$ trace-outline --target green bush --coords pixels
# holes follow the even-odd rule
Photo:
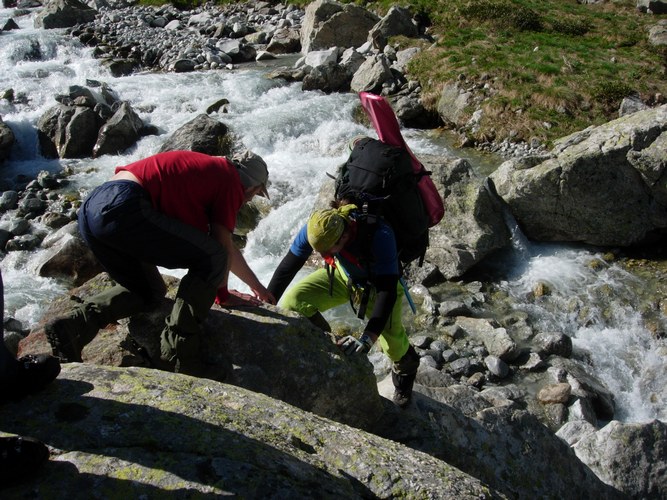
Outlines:
[[[592,95],[598,102],[609,105],[620,103],[620,101],[624,98],[634,94],[635,90],[625,83],[616,81],[605,81],[598,84],[593,88]]]
[[[524,6],[515,4],[507,0],[482,0],[468,3],[460,8],[460,12],[462,16],[470,20],[488,22],[502,29],[514,29],[522,31],[539,31],[543,29],[543,22],[541,16],[535,11]]]
[[[582,36],[589,32],[591,28],[591,24],[587,20],[571,19],[561,19],[552,21],[551,26],[553,31],[562,34],[573,36]]]

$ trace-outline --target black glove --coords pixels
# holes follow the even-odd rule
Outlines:
[[[338,341],[338,345],[343,351],[347,355],[365,354],[369,352],[373,345],[373,342],[367,334],[364,334],[358,339],[351,335],[345,337]]]

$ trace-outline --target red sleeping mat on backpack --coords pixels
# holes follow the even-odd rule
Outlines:
[[[378,135],[378,139],[384,143],[405,148],[411,156],[414,172],[418,173],[426,170],[409,148],[401,134],[399,123],[393,110],[388,102],[384,97],[366,92],[360,92],[360,97],[362,106],[368,115]],[[429,217],[429,228],[435,225],[444,217],[444,203],[433,182],[429,175],[425,175],[417,182],[424,205]]]

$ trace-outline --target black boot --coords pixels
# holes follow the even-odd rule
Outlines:
[[[411,400],[413,387],[420,361],[420,358],[412,345],[410,345],[407,352],[399,361],[395,362],[392,368],[392,380],[395,390],[393,397],[393,402],[401,408],[407,407]]]
[[[0,437],[0,485],[4,486],[9,485],[34,476],[37,467],[47,461],[49,457],[49,450],[47,446],[33,438],[16,436],[10,436],[8,437]]]
[[[56,319],[45,326],[45,332],[54,354],[64,362],[82,362],[81,354],[83,349],[96,335],[100,329],[113,322],[144,310],[145,303],[141,296],[130,291],[119,284],[88,299],[64,317]]]
[[[0,402],[11,401],[17,401],[28,395],[38,391],[42,389],[56,378],[61,370],[59,359],[45,354],[39,355],[27,355],[20,358],[15,362],[16,368],[12,370],[11,374],[6,374],[0,378]]]

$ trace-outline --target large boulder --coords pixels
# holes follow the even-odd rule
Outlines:
[[[205,114],[200,114],[182,126],[177,130],[165,141],[160,149],[161,152],[176,150],[189,150],[216,156],[221,156],[228,155],[231,151],[232,140],[228,135],[228,127],[224,124]]]
[[[143,122],[128,102],[119,101],[112,90],[102,84],[101,89],[94,91],[88,88],[75,85],[69,87],[67,94],[56,96],[57,105],[47,110],[38,120],[37,129],[41,155],[48,158],[82,158],[107,154],[117,154],[132,146],[146,131]]]
[[[603,246],[625,246],[644,241],[653,233],[667,228],[667,205],[660,203],[665,197],[665,186],[659,182],[665,172],[664,149],[659,153],[665,139],[661,137],[667,129],[667,105],[631,114],[597,127],[592,127],[558,140],[549,155],[527,157],[506,161],[491,176],[499,194],[505,201],[527,237],[534,240],[580,242]]]
[[[69,115],[70,108],[66,114],[60,116],[67,116],[68,120],[65,126],[65,136],[58,155],[63,158],[84,158],[90,156],[96,145],[98,135],[98,131],[102,122],[101,118],[90,107],[82,106],[75,106],[73,114]]]
[[[57,380],[41,393],[20,403],[0,406],[1,432],[34,436],[50,446],[52,458],[25,482],[2,487],[6,498],[88,498],[92,496],[126,498],[216,498],[230,496],[245,498],[335,499],[340,498],[455,498],[459,499],[508,498],[481,481],[436,458],[391,441],[307,412],[275,399],[231,385],[143,368],[112,368],[77,363],[64,366]]]
[[[44,239],[41,246],[43,251],[35,255],[36,261],[31,264],[36,269],[39,276],[69,280],[75,287],[81,285],[104,270],[97,259],[81,237],[78,230],[78,224],[74,221],[61,228]]]
[[[107,154],[115,155],[124,151],[136,143],[142,133],[144,125],[141,119],[128,102],[122,102],[114,114],[99,130],[96,143],[93,148],[93,156],[98,157]]]
[[[67,124],[76,111],[75,107],[59,104],[49,109],[39,118],[37,125],[37,133],[41,155],[47,158],[57,158],[60,156],[59,152],[67,147],[65,139]]]
[[[328,336],[305,319],[294,314],[280,314],[273,307],[229,309],[213,305],[203,329],[202,342],[209,366],[215,365],[224,376],[224,382],[257,391],[326,417],[362,428],[370,428],[383,411],[372,367],[366,358],[351,359],[345,356]],[[83,351],[83,362],[116,366],[163,367],[160,361],[160,337],[166,315],[170,314],[179,280],[167,277],[166,281],[169,291],[166,298],[153,310],[105,327]],[[50,351],[43,329],[45,323],[66,313],[78,303],[112,284],[107,274],[101,274],[53,302],[45,313],[42,320],[21,344],[21,354]]]
[[[35,18],[34,24],[36,28],[52,29],[53,28],[66,28],[94,21],[97,13],[96,10],[77,0],[50,0]]]
[[[379,54],[369,57],[362,63],[354,74],[350,83],[350,89],[354,92],[369,92],[377,94],[381,93],[383,85],[390,85],[394,80],[394,75],[391,70],[390,63],[385,54]]]
[[[459,277],[494,252],[507,247],[510,243],[510,233],[503,215],[504,208],[493,191],[484,183],[484,179],[475,174],[470,163],[461,158],[420,155],[420,159],[427,170],[432,172],[432,178],[445,203],[445,215],[439,224],[430,230],[430,245],[426,255],[426,260],[435,265],[443,276],[448,279]]]
[[[301,42],[299,30],[293,28],[285,27],[276,30],[273,34],[267,46],[267,51],[273,54],[281,54],[296,53],[301,51]]]
[[[397,6],[392,6],[387,13],[370,31],[368,35],[368,39],[376,49],[382,51],[385,47],[390,37],[402,35],[411,38],[419,35],[419,31],[417,25],[413,22],[409,9]]]
[[[578,457],[605,482],[624,492],[631,498],[663,498],[667,490],[667,424],[658,420],[645,423],[624,423],[612,421],[597,432],[589,433],[578,441],[573,448]]]
[[[437,105],[437,111],[442,121],[446,124],[458,126],[461,125],[467,121],[466,115],[468,107],[473,97],[472,93],[459,87],[456,83],[446,83],[443,86]]]
[[[352,4],[344,4],[331,0],[317,0],[309,4],[306,8],[301,30],[301,49],[304,54],[312,50],[326,49],[332,47],[355,48],[364,44],[371,29],[381,18],[362,8]]]

